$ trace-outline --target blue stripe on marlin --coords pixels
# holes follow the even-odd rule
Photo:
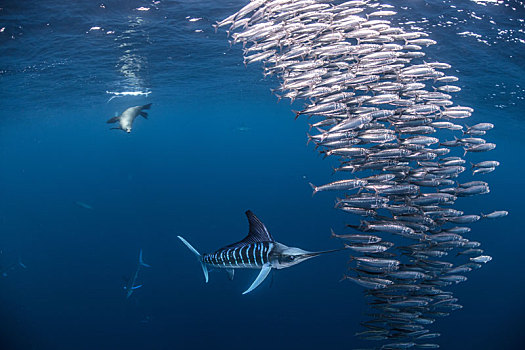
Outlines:
[[[177,236],[197,257],[201,265],[205,278],[206,284],[208,281],[208,266],[218,268],[226,269],[232,279],[234,268],[241,268],[260,269],[259,275],[248,289],[243,294],[249,293],[262,283],[268,275],[272,268],[277,269],[287,268],[322,254],[342,250],[338,249],[326,251],[314,252],[307,251],[294,247],[289,247],[281,243],[275,241],[263,223],[249,210],[245,212],[248,219],[249,225],[249,234],[242,240],[219,249],[213,253],[201,255],[196,249],[181,236]]]

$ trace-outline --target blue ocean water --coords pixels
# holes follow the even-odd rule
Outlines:
[[[260,217],[278,241],[310,250],[337,248],[339,243],[330,239],[330,228],[341,229],[350,217],[333,209],[334,194],[321,193],[312,198],[308,182],[320,184],[332,181],[331,161],[321,159],[306,142],[307,122],[294,119],[289,101],[277,102],[269,90],[278,84],[274,78],[264,78],[258,65],[243,66],[242,45],[230,46],[225,31],[214,32],[211,24],[239,10],[248,1],[41,1],[3,1],[0,5],[0,92],[3,115],[0,125],[0,265],[7,275],[0,278],[0,349],[218,349],[316,348],[345,349],[368,345],[353,336],[369,311],[361,287],[339,281],[347,267],[348,253],[332,254],[280,271],[250,295],[240,295],[255,277],[256,271],[239,271],[231,282],[223,272],[212,272],[207,286],[195,258],[175,237],[181,234],[204,253],[241,239],[248,232],[244,211],[250,209]],[[397,20],[427,32],[439,43],[425,50],[431,59],[450,63],[462,89],[454,101],[476,108],[469,123],[492,122],[497,126],[486,138],[499,146],[489,156],[475,155],[472,159],[498,159],[503,165],[482,179],[490,183],[491,194],[458,200],[458,208],[473,213],[509,210],[508,218],[474,223],[469,238],[480,242],[494,261],[468,275],[469,281],[450,288],[464,307],[430,327],[442,334],[438,341],[443,349],[519,349],[524,347],[524,238],[521,218],[525,217],[523,174],[525,71],[525,7],[522,1],[410,1],[392,0]],[[153,102],[148,120],[138,119],[131,134],[109,128],[105,121],[128,107]],[[123,278],[134,274],[140,248],[152,268],[140,270],[141,288],[126,300]],[[138,96],[112,94],[112,92],[143,92]],[[14,265],[20,259],[27,268]]]

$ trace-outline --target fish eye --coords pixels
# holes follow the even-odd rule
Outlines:
[[[296,256],[283,254],[279,257],[279,261],[285,263],[289,263],[295,261]]]

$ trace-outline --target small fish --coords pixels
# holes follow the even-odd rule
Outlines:
[[[492,172],[497,168],[495,167],[482,167],[480,168],[474,169],[472,172],[473,175],[478,174],[486,174]]]
[[[494,212],[487,214],[480,213],[482,218],[492,219],[504,217],[508,215],[508,211],[494,211]]]
[[[413,271],[408,270],[404,271],[397,271],[388,273],[388,276],[398,279],[412,280],[423,279],[427,279],[431,277],[428,275],[418,271]]]
[[[372,235],[352,234],[336,234],[332,229],[331,231],[331,236],[332,238],[336,238],[348,241],[355,244],[371,244],[378,243],[382,240],[380,237]]]
[[[373,290],[386,288],[389,285],[393,284],[393,282],[389,280],[380,278],[370,278],[362,277],[358,278],[349,276],[348,275],[344,275],[342,280],[347,280],[347,279],[367,289],[373,289]]]
[[[492,260],[492,258],[493,257],[489,256],[482,255],[477,257],[471,258],[470,257],[470,261],[477,263],[486,263]]]
[[[467,131],[471,130],[475,130],[486,131],[490,130],[494,128],[494,125],[491,123],[479,123],[470,127],[467,126]]]
[[[324,185],[318,187],[310,183],[313,190],[312,196],[321,191],[332,190],[350,190],[358,188],[365,186],[367,182],[364,180],[352,179],[350,180],[343,180],[337,181]]]
[[[77,201],[74,203],[80,207],[85,208],[83,209],[93,210],[93,207],[90,205],[84,202],[78,201]]]
[[[473,146],[467,147],[464,148],[464,157],[467,153],[468,152],[483,152],[492,150],[496,148],[496,145],[493,143],[485,143],[483,144],[478,144]]]
[[[383,252],[389,249],[388,245],[374,244],[353,245],[351,245],[345,244],[345,248],[353,250],[358,252],[371,254]]]
[[[481,217],[477,215],[462,215],[464,216],[453,217],[449,217],[445,218],[446,220],[447,221],[462,224],[466,223],[470,223],[478,221]]]
[[[496,161],[484,161],[475,164],[471,163],[473,169],[474,168],[489,168],[496,167],[500,165],[500,162]]]
[[[481,249],[468,249],[457,253],[458,257],[460,255],[479,255],[483,253],[483,250]]]

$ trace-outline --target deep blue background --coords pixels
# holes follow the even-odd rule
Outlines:
[[[334,194],[321,193],[312,199],[308,181],[320,184],[331,181],[331,160],[322,160],[306,143],[307,122],[294,120],[287,100],[278,104],[269,91],[278,82],[262,78],[260,66],[243,67],[241,45],[230,48],[225,32],[214,33],[211,24],[240,9],[247,1],[107,1],[77,1],[73,2],[45,1],[3,1],[0,8],[0,90],[0,264],[5,267],[21,257],[28,269],[16,269],[0,279],[0,349],[126,349],[221,348],[229,349],[314,348],[346,349],[365,345],[353,337],[368,310],[360,286],[338,282],[345,270],[348,257],[345,253],[322,257],[276,273],[271,289],[268,281],[250,295],[240,295],[255,277],[256,271],[239,271],[231,283],[224,273],[214,272],[206,286],[197,261],[175,237],[182,234],[202,253],[243,238],[248,228],[243,212],[251,208],[280,242],[310,250],[334,248],[338,243],[329,238],[329,228],[340,229],[355,218],[333,210]],[[470,213],[510,210],[507,219],[475,223],[468,238],[482,242],[486,253],[495,257],[487,266],[468,275],[469,281],[452,288],[464,307],[430,328],[443,334],[439,341],[443,349],[517,349],[524,346],[524,253],[524,133],[525,61],[524,6],[522,2],[425,1],[391,1],[399,13],[393,20],[427,31],[439,44],[425,50],[429,59],[449,62],[463,89],[454,101],[477,109],[469,123],[489,121],[497,126],[486,138],[499,146],[487,156],[475,155],[472,160],[496,159],[503,163],[496,172],[483,177],[492,186],[490,195],[458,200],[458,207]],[[109,129],[105,121],[130,106],[153,102],[149,120],[138,119],[131,134]],[[128,300],[124,296],[122,276],[132,276],[140,248],[152,268],[143,270],[139,279],[145,285]],[[149,96],[113,98],[105,91],[150,91]],[[76,205],[77,200],[91,205],[92,211]],[[150,7],[150,11],[137,11],[140,6]],[[187,16],[203,20],[189,22]]]

